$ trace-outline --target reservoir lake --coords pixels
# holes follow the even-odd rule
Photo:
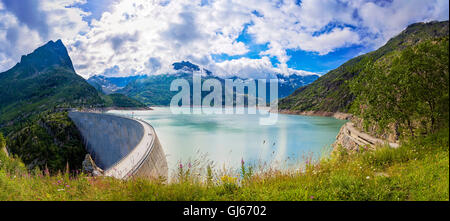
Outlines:
[[[331,145],[335,140],[340,128],[347,121],[326,117],[306,116],[279,114],[276,123],[272,125],[259,125],[260,118],[268,118],[267,111],[257,114],[172,114],[170,107],[151,107],[155,110],[143,111],[130,111],[114,110],[107,113],[143,119],[154,127],[166,155],[170,173],[174,172],[182,162],[185,165],[196,160],[213,162],[215,168],[239,169],[242,160],[247,164],[268,165],[282,169],[297,166],[307,160],[315,160],[329,153],[331,149]]]

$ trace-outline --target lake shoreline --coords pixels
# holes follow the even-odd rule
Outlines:
[[[352,114],[340,112],[336,112],[316,111],[300,111],[281,109],[283,110],[279,110],[278,113],[283,114],[294,115],[311,116],[315,116],[330,117],[341,120],[351,120],[353,116]]]
[[[147,107],[115,107],[97,108],[81,108],[80,110],[83,112],[100,112],[116,111],[114,110],[121,111],[148,111],[155,110],[149,106]],[[75,109],[77,109],[76,107]]]

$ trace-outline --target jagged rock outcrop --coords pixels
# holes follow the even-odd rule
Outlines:
[[[89,174],[93,176],[99,176],[103,175],[104,171],[96,165],[92,158],[91,158],[90,154],[86,154],[85,159],[82,163],[82,167],[83,173]]]

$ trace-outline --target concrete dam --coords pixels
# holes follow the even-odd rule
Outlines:
[[[120,179],[126,179],[132,177],[159,178],[168,176],[168,169],[166,157],[154,129],[150,124],[138,119],[132,119],[115,115],[95,113],[79,112],[69,112],[69,116],[78,128],[84,140],[85,146],[87,151],[91,156],[96,165],[103,170],[103,175],[110,176]]]

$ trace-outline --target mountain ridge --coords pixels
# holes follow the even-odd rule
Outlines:
[[[192,73],[202,71],[203,74],[202,79],[216,79],[222,82],[226,79],[232,79],[249,80],[246,78],[241,78],[237,76],[224,77],[215,75],[213,73],[206,69],[188,61],[182,61],[173,63],[175,73],[155,75],[142,75],[127,77],[108,77],[100,75],[96,75],[86,80],[98,90],[104,93],[120,93],[134,98],[148,105],[169,105],[171,97],[177,93],[170,91],[170,83],[176,79],[185,79],[192,82]],[[306,85],[316,80],[320,76],[315,74],[305,75],[294,74],[287,76],[280,74],[276,74],[274,77],[279,79],[278,97],[281,98],[288,96],[296,89],[304,85]],[[126,83],[125,87],[116,84],[112,81],[120,81],[119,79]],[[130,78],[135,78],[131,80]]]

